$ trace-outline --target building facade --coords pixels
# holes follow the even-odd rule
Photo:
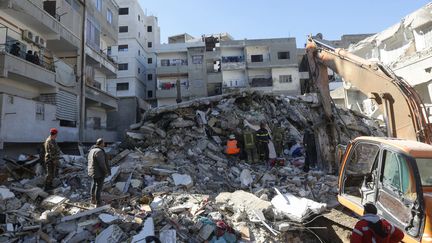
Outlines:
[[[101,75],[95,71],[95,75],[91,81],[100,81],[101,85],[92,86],[88,83],[81,82],[81,76],[87,67],[86,60],[96,56],[102,60],[99,48],[94,54],[87,54],[87,46],[82,46],[83,34],[86,29],[84,19],[87,15],[83,3],[78,0],[59,0],[53,1],[31,0],[6,0],[0,2],[0,150],[23,144],[40,143],[45,140],[51,126],[59,129],[58,141],[62,143],[70,142],[75,143],[79,141],[81,110],[86,109],[84,121],[91,117],[97,117],[93,112],[93,106],[96,110],[117,109],[116,99],[103,92],[102,79],[98,79]],[[96,137],[103,137],[108,141],[114,141],[117,137],[117,133],[108,131],[102,126],[86,126],[82,124],[84,137],[81,142],[94,142]],[[105,72],[115,76],[115,68]],[[86,58],[82,58],[82,51],[86,51]],[[104,65],[94,65],[104,69]],[[79,102],[85,98],[86,102]]]
[[[160,45],[157,49],[157,88],[156,95],[158,106],[168,105],[195,98],[217,95],[240,89],[248,89],[265,91],[275,93],[300,94],[300,87],[296,43],[295,38],[265,39],[259,40],[234,40],[229,34],[225,34],[210,35],[194,38],[187,34],[170,37],[168,44]]]
[[[137,0],[118,0],[115,2],[119,5],[118,44],[108,47],[109,55],[118,63],[119,67],[116,78],[108,80],[108,92],[119,99],[119,107],[118,112],[110,112],[109,119],[115,128],[121,133],[129,128],[130,125],[137,122],[141,119],[141,113],[149,108],[147,101],[152,102],[155,98],[155,65],[152,63],[148,64],[149,60],[155,60],[154,47],[159,44],[160,37],[160,31],[156,16],[146,16]]]

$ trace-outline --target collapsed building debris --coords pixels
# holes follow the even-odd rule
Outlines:
[[[240,93],[197,100],[170,107],[152,109],[145,114],[141,123],[133,125],[128,133],[129,137],[120,145],[116,144],[108,149],[113,157],[110,177],[106,178],[102,198],[106,206],[95,208],[89,202],[90,179],[87,175],[86,158],[79,156],[65,156],[61,161],[60,172],[54,183],[56,187],[51,196],[39,189],[43,184],[43,177],[32,175],[26,179],[20,178],[18,173],[9,179],[0,189],[0,241],[33,241],[40,239],[50,242],[58,241],[69,242],[91,241],[100,242],[117,242],[121,241],[138,242],[157,237],[163,242],[250,242],[316,242],[315,236],[306,230],[308,218],[336,205],[337,177],[316,169],[305,174],[302,169],[304,159],[301,152],[292,153],[292,147],[301,148],[303,130],[309,120],[319,127],[322,121],[320,108],[307,97],[289,97],[264,95],[257,93]],[[248,144],[248,137],[262,120],[267,123],[273,139],[278,162],[271,165],[258,162],[254,156],[253,145],[247,148],[253,150],[236,158],[229,158],[224,153],[224,143],[229,134],[235,134],[241,144]],[[373,121],[346,110],[338,110],[339,116],[338,125],[343,127],[339,143],[347,143],[351,137],[362,135],[384,135]],[[320,150],[329,149],[321,144]]]

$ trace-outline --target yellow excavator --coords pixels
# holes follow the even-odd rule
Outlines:
[[[325,115],[330,124],[326,129],[330,136],[335,136],[337,128],[333,124],[333,111],[329,88],[328,68],[336,73],[346,82],[351,84],[378,104],[384,116],[388,137],[381,138],[375,137],[362,137],[354,138],[339,157],[338,201],[344,206],[359,215],[363,215],[363,205],[368,202],[372,202],[377,206],[379,215],[404,231],[405,235],[404,242],[432,242],[432,132],[427,115],[423,112],[424,106],[418,93],[405,81],[394,74],[391,70],[379,63],[370,62],[343,49],[336,49],[317,40],[309,38],[306,47],[306,54],[310,77],[318,91]]]

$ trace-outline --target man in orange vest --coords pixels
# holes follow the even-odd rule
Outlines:
[[[238,143],[236,139],[234,134],[231,134],[229,137],[229,141],[228,139],[227,144],[225,152],[228,155],[238,155],[240,152],[240,148],[237,147],[237,143]]]

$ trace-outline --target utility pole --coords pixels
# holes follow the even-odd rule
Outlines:
[[[79,132],[78,130],[79,136],[79,144],[83,143],[85,139],[84,137],[85,121],[85,113],[86,115],[85,106],[85,60],[86,62],[85,53],[85,44],[86,38],[85,33],[86,33],[85,29],[86,25],[86,0],[82,0],[83,8],[82,20],[81,41],[81,66],[80,80],[79,103]]]

